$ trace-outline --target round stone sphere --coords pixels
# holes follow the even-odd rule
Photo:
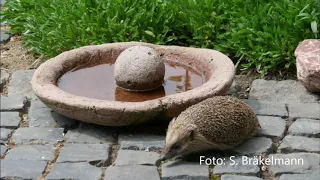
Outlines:
[[[149,47],[143,46],[133,46],[123,51],[118,57],[115,63],[114,72],[116,83],[119,87],[129,90],[134,91],[146,91],[155,89],[162,85],[165,73],[165,67],[163,59],[160,56],[155,50]]]

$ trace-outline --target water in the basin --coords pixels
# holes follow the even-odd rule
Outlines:
[[[104,100],[111,100],[131,102],[139,102],[159,98],[168,95],[186,91],[190,90],[199,86],[204,83],[204,79],[200,73],[190,67],[172,62],[165,62],[166,69],[163,86],[162,86],[155,90],[147,92],[133,92],[124,90],[118,87],[115,82],[114,75],[114,64],[103,64],[92,66],[86,66],[78,67],[69,72],[65,73],[58,81],[58,87],[67,92],[74,95],[87,97]]]

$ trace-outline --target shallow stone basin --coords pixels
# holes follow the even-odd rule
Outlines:
[[[210,97],[218,95],[224,95],[231,85],[234,77],[234,64],[226,55],[214,50],[173,46],[164,46],[138,42],[127,42],[123,43],[112,43],[108,44],[87,46],[64,52],[42,64],[35,72],[31,82],[33,90],[38,98],[55,111],[65,116],[85,122],[108,126],[123,126],[145,122],[154,119],[162,119],[166,120],[178,115],[188,107]],[[107,60],[114,63],[121,52],[130,47],[138,45],[147,46],[153,48],[160,53],[165,60],[175,61],[191,66],[200,72],[205,76],[206,81],[203,85],[188,91],[170,95],[156,99],[140,102],[127,102],[102,100],[73,95],[62,90],[57,86],[58,79],[65,73],[79,65],[89,63],[87,62],[98,64]]]

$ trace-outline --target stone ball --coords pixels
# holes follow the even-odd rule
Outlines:
[[[146,91],[155,89],[162,85],[165,73],[165,67],[163,59],[160,56],[155,50],[149,47],[143,46],[133,46],[123,51],[118,57],[115,63],[114,72],[116,83],[119,87],[129,90],[134,91]]]

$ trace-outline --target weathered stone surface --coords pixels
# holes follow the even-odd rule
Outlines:
[[[143,179],[150,180],[160,180],[159,174],[157,170],[157,167],[153,166],[144,166],[136,165],[134,166],[123,166],[119,167],[115,166],[111,166],[106,169],[105,174],[104,180],[145,180]]]
[[[142,150],[148,149],[150,150],[157,149],[161,149],[165,146],[164,145],[165,136],[151,135],[141,135],[143,134],[130,135],[126,134],[126,135],[121,134],[120,136],[119,134],[119,144],[121,145],[121,149],[125,149]]]
[[[10,76],[8,71],[5,69],[1,68],[0,71],[1,71],[0,74],[1,72],[0,81],[0,88],[2,88],[6,83],[9,78],[9,76]]]
[[[7,150],[8,149],[7,146],[3,145],[0,145],[0,156],[3,156],[4,154]]]
[[[15,144],[30,143],[56,143],[63,140],[63,133],[64,129],[62,128],[39,128],[32,127],[28,128],[18,128],[13,134],[12,139]]]
[[[21,145],[9,150],[7,156],[6,154],[6,159],[19,160],[25,160],[44,161],[49,161],[54,159],[54,155],[55,147],[51,145]]]
[[[33,92],[30,82],[32,78],[34,71],[35,70],[18,70],[12,74],[12,77],[9,84],[8,93],[9,96],[23,95],[31,99],[37,99],[37,98]]]
[[[109,143],[115,141],[115,139],[113,135],[114,130],[112,128],[108,127],[98,126],[90,124],[85,123],[81,123],[79,129],[72,130],[68,131],[65,137],[68,144],[69,143],[90,143],[94,144],[105,143]]]
[[[1,133],[0,131],[1,137],[0,135],[1,139],[1,143],[3,141],[7,141],[8,137],[13,130],[4,128],[0,128]]]
[[[316,137],[320,137],[320,122],[319,120],[305,119],[297,119],[290,127],[289,126],[288,133],[292,135],[308,136]]]
[[[36,109],[47,108],[49,107],[45,105],[42,101],[38,100],[31,100],[30,108],[29,111],[33,109]]]
[[[11,35],[7,33],[9,32],[5,30],[0,30],[0,43],[2,43],[6,42],[10,39]]]
[[[294,53],[296,57],[297,77],[300,82],[311,92],[320,92],[320,65],[319,61],[320,57],[320,40],[314,39],[308,39],[301,42],[296,49]]]
[[[307,118],[316,119],[320,119],[320,103],[289,103],[288,105],[289,117],[294,119],[299,118]]]
[[[57,162],[75,162],[86,161],[90,162],[94,161],[98,163],[102,163],[102,164],[106,162],[108,158],[110,145],[106,144],[66,144],[61,148],[59,156],[57,160]]]
[[[42,172],[44,171],[47,164],[47,162],[43,161],[39,161],[19,160],[9,160],[3,159],[5,160],[1,160],[1,179],[3,178],[32,179],[38,179],[42,176]]]
[[[279,116],[283,117],[284,116],[288,116],[288,114],[284,103],[280,103],[274,102],[257,100],[249,99],[244,99],[243,101],[254,109],[257,115],[275,116]]]
[[[320,139],[318,138],[311,138],[300,136],[295,136],[287,135],[283,140],[278,149],[281,152],[291,152],[296,151],[300,152],[303,151],[316,152],[320,152]]]
[[[258,134],[264,136],[272,137],[276,137],[280,138],[283,137],[285,129],[286,124],[285,120],[280,117],[264,116],[258,116],[259,123],[261,127],[261,128]]]
[[[155,162],[159,159],[160,155],[158,153],[154,152],[137,151],[129,150],[119,150],[115,164],[116,166],[131,165],[155,165]]]
[[[288,80],[280,81],[270,80],[258,79],[253,81],[249,95],[249,99],[254,99],[268,101],[277,102],[281,102],[285,103],[290,102],[319,102],[320,100],[320,99],[319,95],[308,92],[305,88],[300,82],[293,80]]]
[[[27,101],[26,97],[24,96],[11,96],[7,97],[5,96],[1,96],[1,107],[0,105],[1,111],[17,111],[21,110],[24,106],[24,105]]]
[[[253,175],[257,175],[259,172],[260,171],[258,166],[251,163],[252,164],[246,164],[251,157],[243,156],[239,157],[231,157],[225,158],[225,160],[223,164],[221,165],[216,165],[213,170],[213,174],[215,175],[226,174],[234,174]],[[242,159],[244,158],[248,158],[247,161]]]
[[[21,119],[19,115],[19,112],[1,112],[1,127],[13,128],[17,128],[19,125]]]
[[[180,162],[168,162],[163,164],[162,167],[162,179],[165,180],[188,179],[189,180],[207,180],[209,177],[209,167],[206,165],[200,165],[198,164],[200,163],[178,161]]]
[[[320,175],[319,172],[318,173],[312,174],[284,174],[280,176],[279,180],[314,180],[318,179]]]
[[[270,152],[272,149],[272,143],[271,139],[264,137],[255,137],[247,140],[239,146],[231,150],[238,153],[239,153],[243,155],[259,155],[263,153]]]
[[[82,162],[80,163],[62,163],[54,164],[50,172],[47,176],[46,179],[51,180],[60,180],[69,179],[88,180],[99,180],[100,177],[103,171],[99,168],[89,164],[89,163]]]
[[[315,170],[319,169],[320,158],[320,154],[312,153],[292,153],[290,154],[270,154],[267,158],[271,160],[270,161],[269,171],[272,175],[277,176],[283,174],[305,173],[309,173]]]
[[[263,179],[256,177],[252,176],[248,176],[232,175],[222,175],[221,178],[221,180],[261,180]]]

